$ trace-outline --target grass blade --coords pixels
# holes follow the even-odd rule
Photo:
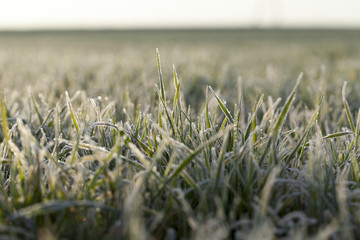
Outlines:
[[[4,97],[1,93],[0,98],[1,111],[2,125],[3,125],[2,127],[3,133],[7,144],[9,142],[10,138],[9,134],[9,130],[7,118],[7,110],[5,104]]]
[[[168,181],[171,181],[177,177],[182,171],[202,150],[204,148],[210,144],[211,143],[217,140],[220,136],[224,136],[229,130],[230,132],[231,127],[234,127],[231,125],[230,125],[224,129],[225,130],[219,132],[211,137],[210,139],[199,146],[187,157],[186,157],[178,167],[168,179]]]
[[[232,125],[234,122],[234,120],[230,113],[230,112],[226,107],[222,100],[220,99],[210,85],[209,87],[211,91],[215,97],[218,103],[218,104],[222,111],[228,119]]]
[[[340,137],[342,136],[354,134],[353,132],[349,131],[345,132],[340,132],[329,134],[323,137],[323,139],[328,139]]]
[[[296,90],[303,76],[303,72],[302,74],[301,72],[294,87],[291,93],[287,99],[283,108],[281,112],[280,116],[277,121],[274,130],[274,134],[276,137],[288,113],[293,102]]]
[[[254,132],[256,125],[256,114],[262,103],[263,102],[264,94],[262,94],[257,103],[254,107],[254,110],[251,118],[248,124],[248,126],[245,135],[245,141],[248,138],[252,129]],[[256,141],[256,134],[254,134],[254,144]]]
[[[346,115],[350,126],[353,132],[356,132],[355,125],[354,127],[354,122],[352,116],[348,103],[346,99],[346,87],[347,83],[345,80],[342,90],[342,98],[344,106],[346,111]]]
[[[157,61],[158,71],[160,82],[160,90],[161,94],[160,96],[165,103],[166,101],[166,99],[164,85],[162,72],[161,65],[160,54],[158,48],[156,48],[156,57]]]
[[[72,104],[69,96],[68,91],[65,91],[66,100],[67,106],[72,118],[75,128],[77,132],[78,134],[79,132],[79,126],[77,118],[74,111],[73,110]]]
[[[291,153],[287,156],[286,160],[287,164],[294,156],[296,152],[297,152],[301,145],[303,145],[303,146],[299,159],[301,159],[304,151],[304,146],[307,141],[310,131],[316,119],[319,114],[321,106],[322,103],[324,98],[324,94],[321,95],[320,100],[317,108],[314,112],[307,126],[304,134],[298,142],[298,143]]]
[[[30,97],[36,112],[40,122],[40,124],[44,122],[39,110],[38,109],[36,102],[32,94],[30,92]]]

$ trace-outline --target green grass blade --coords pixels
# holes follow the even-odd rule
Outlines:
[[[208,88],[206,88],[206,95],[205,106],[206,122],[206,127],[209,129],[211,127],[209,114],[208,103]]]
[[[165,113],[169,123],[172,130],[173,135],[176,136],[176,133],[174,120],[170,115],[167,109],[165,101],[160,97],[160,96],[159,94],[160,101],[162,104],[164,108]],[[159,117],[161,111],[159,109]],[[160,95],[160,93],[158,88],[158,92]],[[160,119],[159,120],[160,122]]]
[[[220,99],[210,85],[209,87],[211,91],[215,97],[218,103],[218,104],[222,111],[228,119],[232,125],[234,122],[234,120],[230,113],[230,112],[226,107],[222,100]]]
[[[223,143],[220,152],[218,162],[217,170],[215,180],[215,184],[214,189],[217,189],[219,185],[220,177],[223,167],[224,156],[227,143],[228,139],[228,133],[226,133],[223,138]]]
[[[342,136],[354,134],[353,132],[349,131],[347,132],[338,132],[330,134],[327,135],[322,138],[324,139],[328,139],[340,137]]]
[[[291,153],[287,156],[286,160],[287,164],[294,156],[296,152],[297,152],[301,145],[303,145],[303,146],[299,159],[301,159],[304,151],[304,145],[307,141],[310,131],[313,126],[314,123],[320,112],[320,110],[324,97],[324,92],[320,98],[320,100],[318,106],[314,112],[307,126],[304,134],[298,142],[298,143]]]
[[[266,183],[263,189],[262,189],[260,202],[259,205],[259,209],[261,216],[265,216],[267,211],[268,204],[270,200],[271,194],[272,189],[273,189],[276,178],[280,171],[280,169],[279,167],[275,167],[270,173],[266,181]]]
[[[158,71],[160,82],[160,89],[161,95],[160,95],[163,101],[166,102],[166,99],[164,85],[162,72],[161,65],[160,54],[158,48],[156,48],[156,57],[157,61]]]
[[[30,92],[30,96],[31,100],[36,112],[39,119],[40,124],[42,124],[44,122],[42,117],[38,108],[35,100],[32,94]]]
[[[201,190],[199,188],[192,177],[191,177],[185,170],[181,172],[181,175],[186,182],[195,189],[197,190]]]
[[[245,141],[248,138],[252,129],[254,132],[256,125],[256,114],[262,103],[263,102],[264,94],[262,94],[257,103],[254,107],[254,110],[251,118],[248,124],[247,129],[245,135]],[[254,133],[254,142],[256,142],[256,136]]]
[[[275,126],[274,131],[275,136],[277,135],[288,113],[293,102],[296,90],[303,76],[303,73],[301,73],[298,78],[296,83],[291,93],[287,99],[283,108],[281,112],[280,116],[277,121]]]
[[[6,140],[6,143],[8,143],[10,139],[9,132],[9,130],[7,118],[7,110],[5,104],[4,97],[1,93],[0,100],[1,110],[2,124],[2,128],[5,140]]]
[[[73,122],[74,125],[77,132],[78,134],[80,130],[79,131],[79,126],[77,118],[74,111],[73,110],[72,104],[69,96],[68,91],[65,91],[66,100],[67,106],[72,118]]]
[[[356,124],[355,139],[356,139],[355,142],[355,151],[357,151],[358,147],[358,143],[360,135],[359,130],[360,132],[360,109],[359,107],[358,114]]]
[[[178,80],[176,69],[174,64],[173,66],[174,83],[175,88],[175,92],[173,104],[173,110],[175,115],[175,111],[176,107],[180,105],[180,82]]]
[[[151,166],[149,162],[146,158],[144,154],[132,143],[129,143],[128,146],[130,150],[134,153],[139,161],[144,165],[147,170],[151,170]]]
[[[209,145],[211,143],[215,141],[229,131],[230,131],[231,127],[234,127],[231,125],[230,125],[224,129],[225,130],[219,132],[211,137],[210,139],[199,146],[188,156],[187,156],[173,173],[168,179],[168,181],[171,181],[176,178],[189,163],[202,151],[202,149]]]
[[[356,132],[355,125],[354,127],[354,122],[352,116],[348,103],[346,99],[346,87],[347,83],[345,80],[342,90],[342,98],[344,106],[346,111],[346,115],[350,126],[353,132]]]

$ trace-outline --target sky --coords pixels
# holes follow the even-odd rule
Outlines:
[[[316,27],[337,28],[360,28],[360,0],[129,0],[125,1],[119,0],[17,0],[2,0],[0,4],[0,30],[84,28],[192,28],[207,27],[211,28],[232,27],[307,27],[312,28]]]

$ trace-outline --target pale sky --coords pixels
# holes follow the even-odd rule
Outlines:
[[[258,27],[355,27],[360,28],[360,0],[175,0],[131,0],[125,1],[115,0],[0,0],[0,29],[6,30],[19,29],[64,28],[133,28],[162,27],[168,28],[175,27]]]

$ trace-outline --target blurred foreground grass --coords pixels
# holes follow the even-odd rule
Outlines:
[[[359,153],[358,149],[360,93],[360,33],[355,31],[273,31],[269,30],[219,31],[40,32],[20,33],[0,33],[1,129],[0,236],[10,239],[115,239],[121,238],[134,239],[206,239],[284,239],[348,239],[360,237]],[[161,49],[161,57],[155,54],[155,48]]]

